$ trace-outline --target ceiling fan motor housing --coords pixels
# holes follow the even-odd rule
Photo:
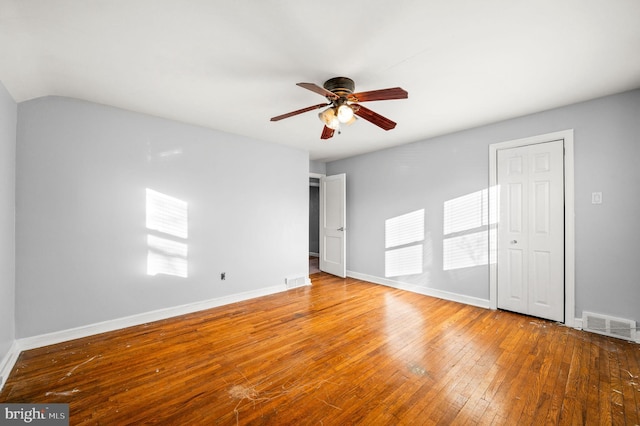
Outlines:
[[[326,81],[323,85],[325,89],[341,97],[348,95],[353,93],[355,89],[355,84],[353,80],[349,78],[345,77],[335,77]]]

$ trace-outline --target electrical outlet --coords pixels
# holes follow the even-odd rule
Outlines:
[[[592,195],[592,204],[602,204],[602,192],[593,192]]]
[[[221,281],[222,280],[226,280],[226,272],[222,272],[220,276]]]

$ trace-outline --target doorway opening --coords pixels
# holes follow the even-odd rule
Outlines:
[[[320,237],[319,233],[320,227],[320,178],[311,176],[309,178],[309,275],[320,272],[319,266],[320,246]]]
[[[319,241],[318,250],[310,249],[311,257],[316,257],[312,254],[319,253],[319,270],[342,278],[346,278],[346,173],[329,176],[322,174],[310,173],[308,177],[319,179],[319,197],[318,237]],[[310,231],[315,234],[316,218],[310,218],[310,225],[314,228]]]

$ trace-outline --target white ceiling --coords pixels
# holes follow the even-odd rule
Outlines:
[[[49,95],[74,97],[308,150],[311,159],[325,161],[358,154],[640,87],[640,0],[354,0],[339,2],[268,0],[0,0],[0,79],[17,102]],[[323,126],[314,111],[273,123],[268,118],[324,101],[322,96],[294,85],[298,82],[322,83],[335,75],[354,78],[357,92],[399,86],[408,91],[410,99],[370,102],[365,106],[399,123],[394,130],[386,132],[362,119],[326,142],[319,139]]]

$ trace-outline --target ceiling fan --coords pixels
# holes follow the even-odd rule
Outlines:
[[[352,79],[344,77],[336,77],[328,80],[321,87],[313,83],[297,83],[297,85],[324,96],[329,103],[323,103],[307,107],[271,118],[271,121],[277,121],[310,111],[325,107],[329,107],[317,115],[324,124],[321,139],[328,139],[332,137],[337,129],[340,134],[340,124],[351,124],[356,120],[355,116],[362,118],[385,130],[395,129],[396,123],[385,117],[359,104],[363,102],[398,99],[408,99],[408,92],[399,87],[354,93],[355,84]]]

